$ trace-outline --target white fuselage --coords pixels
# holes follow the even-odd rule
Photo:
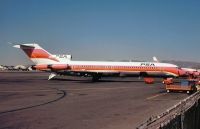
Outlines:
[[[48,52],[42,48],[37,44],[19,44],[21,45],[16,45],[13,47],[21,48],[27,55],[35,64],[35,68],[39,70],[49,70],[52,72],[61,74],[62,72],[67,74],[72,72],[74,73],[89,74],[93,76],[99,74],[97,75],[112,74],[117,74],[121,75],[122,74],[127,75],[127,74],[131,75],[142,76],[175,76],[175,77],[180,75],[178,66],[171,64],[167,63],[149,62],[120,62],[98,61],[75,61],[71,60],[71,55],[53,55]]]

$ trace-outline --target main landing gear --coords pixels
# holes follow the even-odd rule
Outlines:
[[[92,81],[94,82],[98,82],[101,78],[102,77],[98,74],[96,74],[92,76]]]

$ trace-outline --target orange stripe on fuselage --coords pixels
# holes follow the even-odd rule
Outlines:
[[[178,76],[179,75],[178,70],[177,68],[169,67],[149,67],[133,66],[105,66],[89,65],[72,65],[70,66],[72,71],[93,71],[97,70],[98,71],[103,70],[101,71],[106,71],[110,72],[108,71],[123,72],[148,72],[146,71],[151,72],[162,72],[166,73],[166,72],[174,74]]]

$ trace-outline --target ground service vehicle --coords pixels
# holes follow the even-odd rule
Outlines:
[[[196,84],[200,81],[196,80],[188,79],[189,80],[185,79],[187,80],[183,80],[179,82],[173,82],[166,84],[166,89],[168,93],[172,91],[184,92],[185,90],[188,94],[191,93],[192,93],[196,91],[197,89],[197,85],[199,84]]]

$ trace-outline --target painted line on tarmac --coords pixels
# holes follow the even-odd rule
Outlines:
[[[151,100],[156,98],[167,94],[168,93],[164,93],[160,94],[157,94],[146,98],[147,100]]]

